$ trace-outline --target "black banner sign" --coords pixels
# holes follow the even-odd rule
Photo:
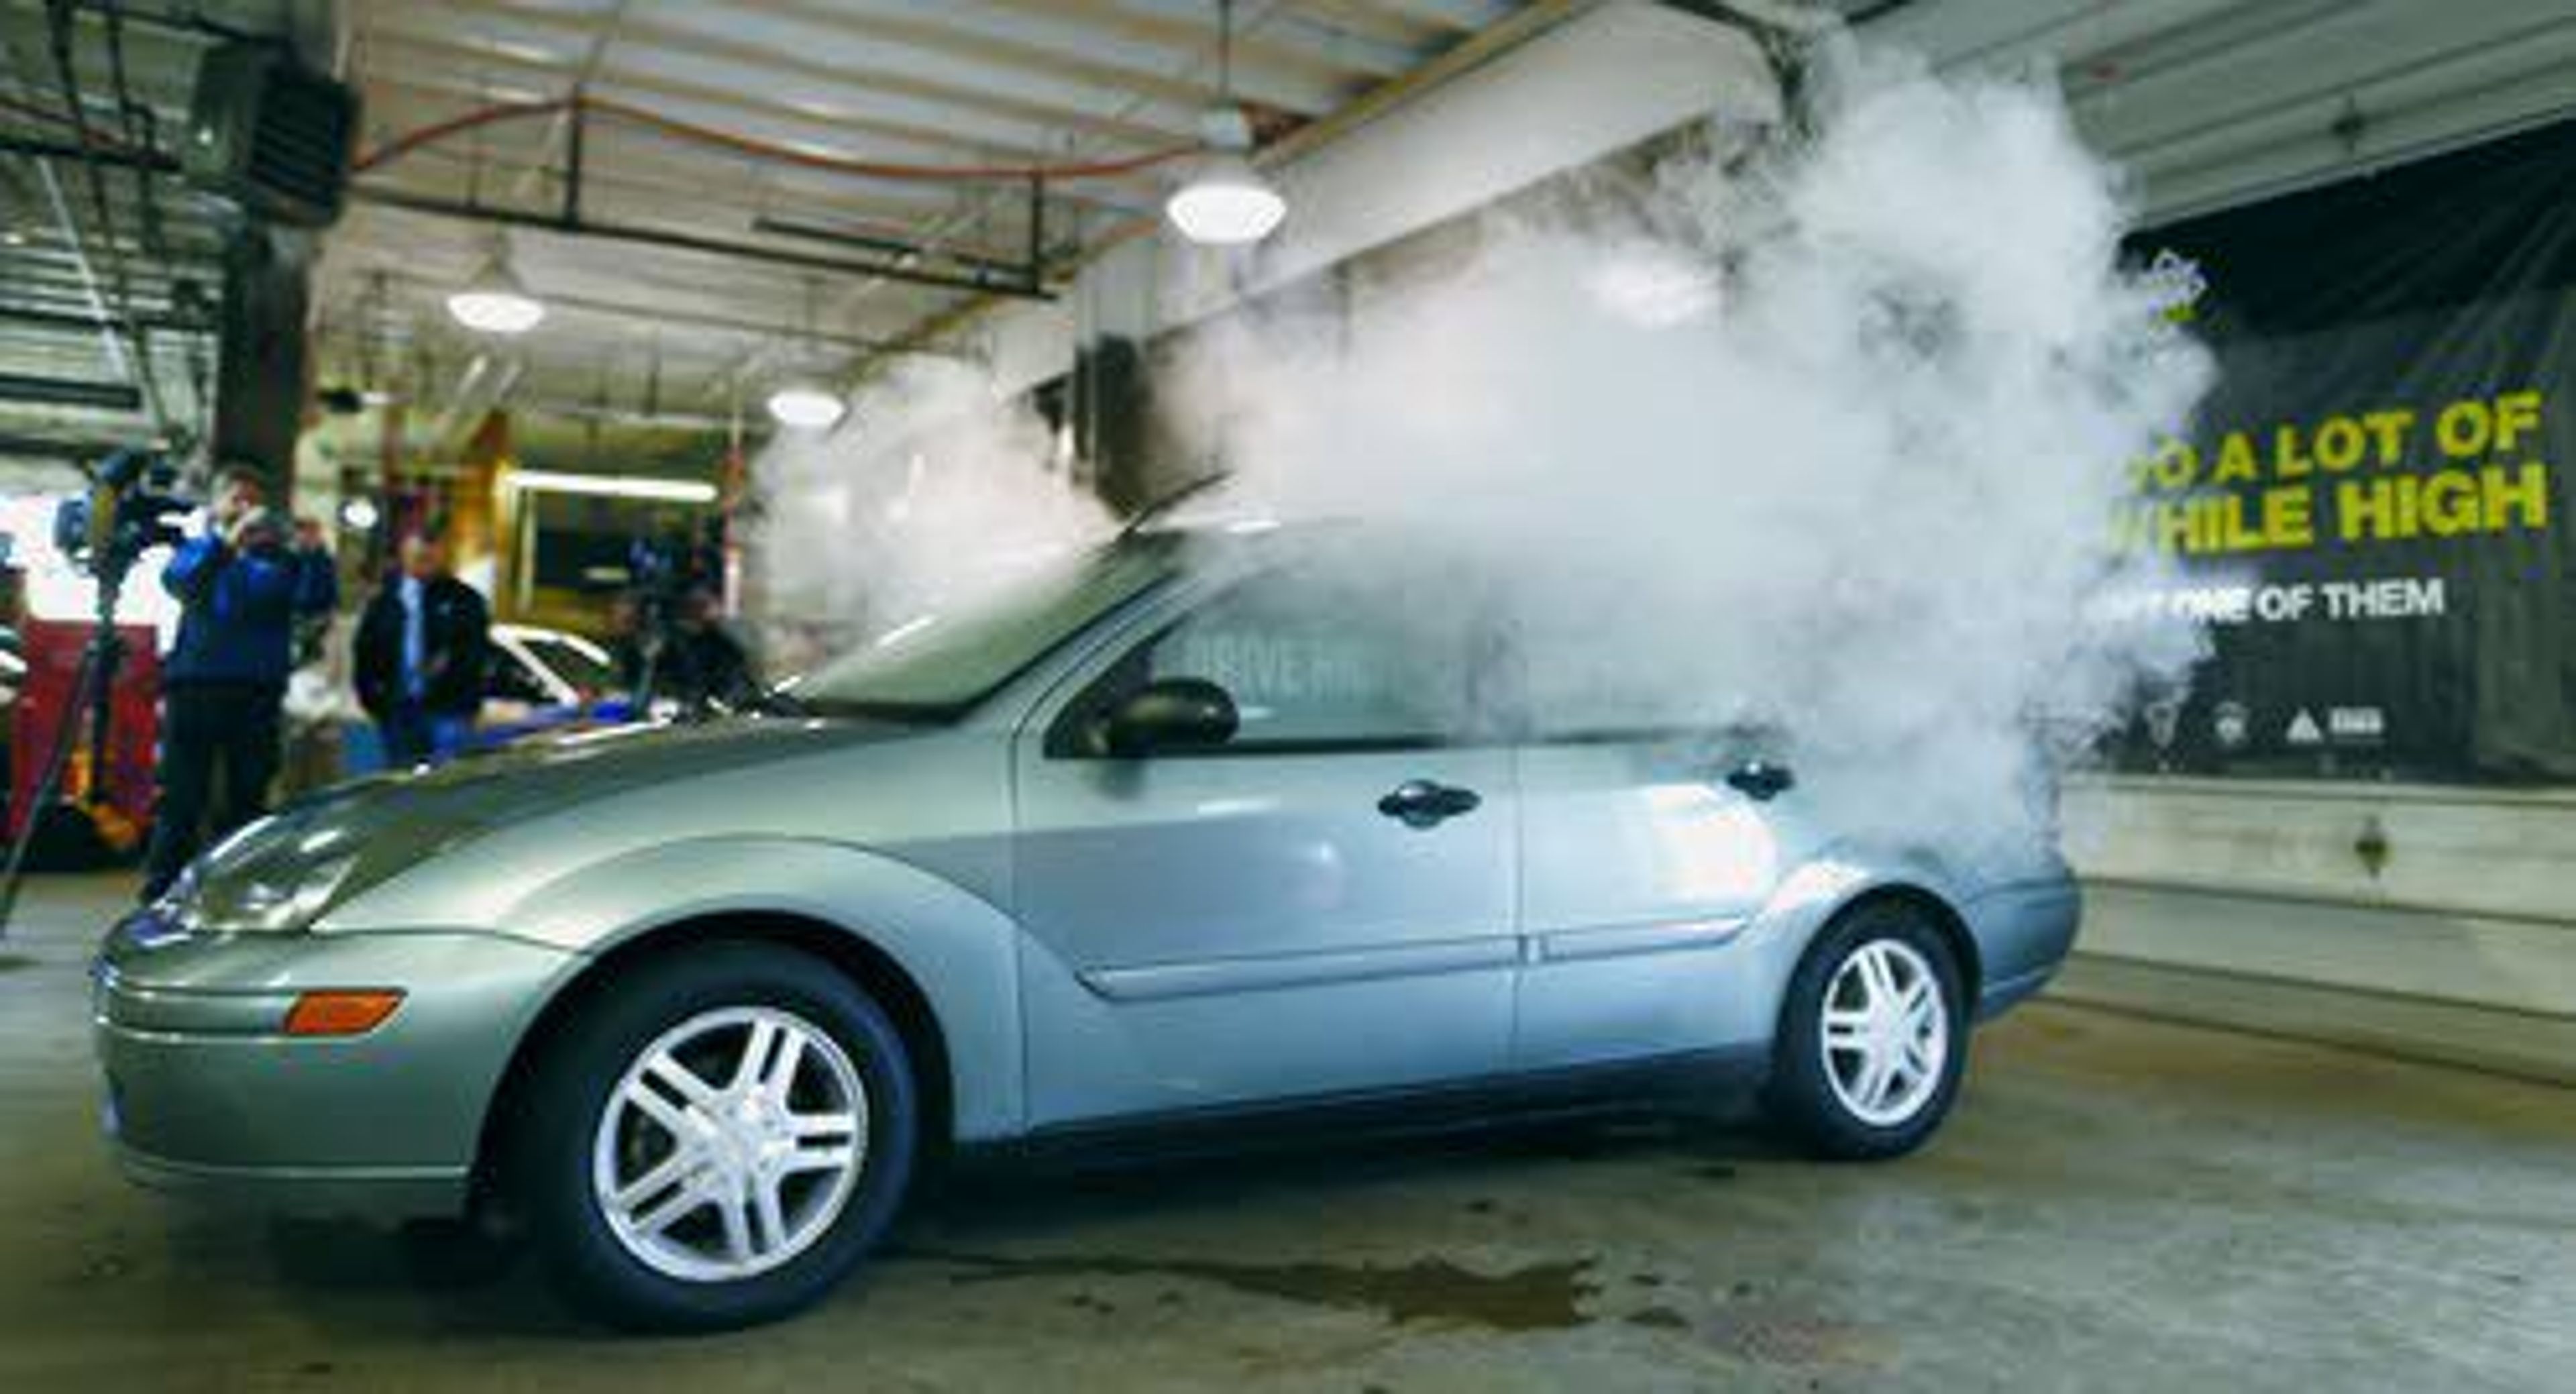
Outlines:
[[[2576,779],[2576,538],[2567,473],[2576,463],[2576,124],[2571,122],[2359,180],[2142,234],[2132,251],[2200,292],[2185,313],[2218,356],[2223,378],[2189,434],[2135,465],[2135,495],[2114,524],[2122,545],[2161,550],[2183,562],[2189,584],[2139,601],[2192,615],[2208,624],[2214,651],[2183,695],[2150,704],[2116,751],[2124,768],[2278,776],[2339,775],[2488,783]]]

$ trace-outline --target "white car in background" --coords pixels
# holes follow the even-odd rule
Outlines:
[[[612,654],[603,646],[576,633],[535,626],[496,623],[490,630],[491,648],[485,694],[471,747],[488,749],[548,731],[586,724],[611,725],[635,719],[636,712]],[[367,716],[348,682],[333,679],[324,665],[314,664],[298,670],[291,678],[285,706],[293,728],[305,731],[336,726],[344,731],[340,752],[317,778],[322,782],[378,771],[381,762]]]
[[[623,721],[631,715],[631,700],[612,654],[601,644],[569,631],[517,624],[494,624],[490,631],[492,654],[480,724],[485,745],[582,721]]]

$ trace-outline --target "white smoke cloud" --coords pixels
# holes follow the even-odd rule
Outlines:
[[[2209,360],[2156,313],[2156,297],[2114,266],[2126,214],[2114,176],[2079,143],[2053,90],[2017,82],[1939,80],[1905,61],[1842,55],[1824,79],[1808,135],[1732,168],[1719,156],[1675,161],[1649,193],[1490,226],[1472,263],[1431,283],[1363,295],[1344,325],[1286,311],[1238,319],[1188,370],[1181,418],[1212,430],[1238,505],[1291,517],[1354,517],[1466,560],[1524,636],[1534,705],[1562,725],[1758,722],[1786,727],[1807,788],[1841,820],[1899,837],[1940,836],[1964,850],[2027,839],[2041,730],[2105,724],[2143,680],[2170,680],[2199,652],[2188,623],[2100,619],[2104,598],[2158,582],[2163,562],[2113,553],[2109,522],[2130,462],[2183,421],[2209,380]]]
[[[2080,145],[2054,92],[2034,84],[1933,78],[1908,60],[1840,53],[1821,76],[1805,134],[1745,158],[1674,159],[1647,188],[1592,180],[1549,217],[1492,218],[1468,264],[1421,285],[1357,287],[1350,307],[1270,306],[1203,333],[1167,395],[1177,428],[1235,472],[1230,504],[1290,518],[1347,517],[1458,562],[1453,593],[1358,596],[1439,626],[1501,608],[1529,656],[1528,698],[1545,722],[1574,727],[1748,724],[1784,729],[1806,800],[1840,825],[1974,854],[2027,843],[2039,761],[2114,719],[2142,684],[2171,683],[2200,651],[2197,628],[2156,608],[2109,603],[2168,581],[2162,560],[2114,552],[2110,522],[2131,462],[2183,422],[2210,378],[2209,359],[2157,314],[2157,294],[2115,268],[2126,212],[2115,176]],[[915,363],[864,395],[847,426],[820,440],[782,439],[754,465],[761,505],[753,592],[772,624],[773,669],[951,602],[1038,556],[1105,535],[1110,518],[1068,474],[1044,422],[967,365]]]
[[[841,426],[821,435],[782,433],[753,461],[752,607],[773,675],[784,675],[932,610],[959,604],[1044,558],[1104,538],[1114,527],[1107,510],[1073,478],[1044,419],[1024,400],[1004,399],[985,370],[968,362],[910,359],[859,394]]]

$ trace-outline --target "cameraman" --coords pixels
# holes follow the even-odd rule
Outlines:
[[[163,574],[164,586],[183,606],[177,638],[164,666],[164,718],[161,736],[161,796],[146,861],[145,901],[155,899],[178,877],[209,831],[218,838],[261,814],[280,758],[280,718],[295,623],[300,617],[330,613],[337,601],[336,573],[314,524],[298,523],[291,549],[282,522],[266,508],[262,476],[243,466],[229,465],[215,473],[206,534],[181,542]],[[218,776],[221,780],[222,804],[213,807]]]

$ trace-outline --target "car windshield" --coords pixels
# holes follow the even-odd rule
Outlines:
[[[821,712],[932,718],[962,712],[1096,619],[1176,573],[1176,540],[1168,535],[1136,535],[1051,565],[950,607],[928,611],[889,628],[857,650],[825,664],[792,684],[786,692],[797,706]]]

